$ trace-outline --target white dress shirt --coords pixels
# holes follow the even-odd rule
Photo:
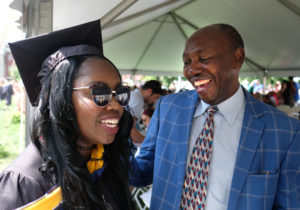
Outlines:
[[[142,113],[144,108],[145,102],[144,104],[144,99],[142,94],[138,88],[137,88],[132,91],[131,90],[129,104],[131,114],[137,118],[139,122],[140,119],[141,121]]]
[[[241,85],[234,95],[217,105],[219,110],[214,115],[214,135],[212,152],[210,168],[208,180],[208,191],[205,210],[226,210],[229,198],[231,184],[236,157],[240,136],[244,114],[245,106],[245,99]],[[196,109],[193,120],[187,159],[187,164],[190,158],[192,149],[203,128],[204,123],[207,116],[206,109],[209,105],[201,100]]]

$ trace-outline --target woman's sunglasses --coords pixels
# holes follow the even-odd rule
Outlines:
[[[109,104],[109,103],[114,95],[115,98],[121,106],[127,106],[128,103],[130,98],[130,91],[131,91],[130,87],[124,86],[120,86],[115,89],[117,90],[112,90],[105,84],[99,83],[101,84],[93,84],[88,86],[80,87],[76,87],[72,89],[74,90],[91,89],[91,96],[95,104],[100,107],[104,107]]]

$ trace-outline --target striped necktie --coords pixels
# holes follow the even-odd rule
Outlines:
[[[183,188],[182,198],[180,208],[185,210],[186,209],[205,209],[205,204],[207,192],[207,183],[209,171],[210,161],[211,156],[212,152],[212,148],[214,129],[214,125],[213,116],[216,112],[218,110],[217,106],[209,106],[206,111],[208,115],[205,121],[203,129],[200,135],[197,139],[193,148],[192,152],[186,173]]]

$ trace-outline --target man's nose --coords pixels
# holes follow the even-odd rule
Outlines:
[[[200,62],[196,61],[192,61],[190,65],[187,70],[188,72],[188,74],[193,75],[198,74],[202,72],[202,64]]]

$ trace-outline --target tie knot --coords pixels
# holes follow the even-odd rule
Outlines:
[[[218,107],[216,106],[209,106],[207,109],[208,114],[212,116],[213,115],[218,111]]]

